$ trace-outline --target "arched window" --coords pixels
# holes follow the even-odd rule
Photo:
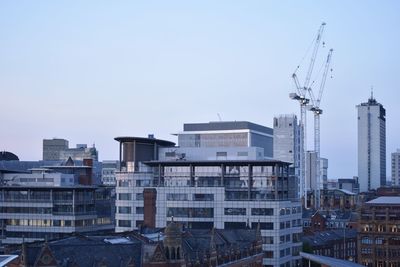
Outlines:
[[[165,255],[167,259],[170,259],[169,249],[167,246],[165,249]]]

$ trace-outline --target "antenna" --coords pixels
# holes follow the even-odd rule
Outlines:
[[[371,100],[374,99],[373,94],[373,86],[371,86]]]
[[[219,121],[222,121],[222,119],[219,113],[217,113],[217,115],[219,119]]]

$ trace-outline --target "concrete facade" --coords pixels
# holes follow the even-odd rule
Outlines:
[[[392,153],[391,154],[391,171],[392,185],[398,186],[399,184],[400,186],[400,149],[397,149],[397,151]]]
[[[375,100],[372,95],[368,102],[357,105],[358,115],[358,173],[360,188],[360,192],[365,192],[369,190],[376,189],[381,186],[385,185],[386,181],[386,117],[385,110],[382,105]]]

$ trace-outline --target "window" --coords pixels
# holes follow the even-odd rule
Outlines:
[[[214,199],[214,194],[194,194],[193,197],[194,200],[197,201],[213,201]]]
[[[263,223],[259,223],[260,225],[260,229],[263,230],[273,230],[273,223],[271,222],[261,222]],[[251,228],[253,229],[257,229],[258,226],[258,222],[252,222],[251,224]]]
[[[264,236],[266,237],[262,237],[264,245],[265,244],[273,244],[273,237],[271,236]]]
[[[246,208],[225,208],[224,210],[224,214],[227,215],[246,215]]]
[[[131,221],[129,220],[118,220],[118,226],[121,227],[131,227]]]
[[[273,214],[273,208],[252,208],[251,211],[251,215],[263,215],[272,216]]]
[[[131,214],[131,207],[124,206],[120,206],[119,208],[118,206],[118,213],[123,214]]]
[[[225,222],[224,224],[224,228],[227,229],[245,229],[246,227],[246,223],[244,222]]]
[[[265,257],[268,258],[273,258],[274,256],[274,255],[273,251],[265,251]]]
[[[227,152],[216,152],[216,156],[219,157],[227,157]]]
[[[118,195],[118,199],[121,200],[131,200],[131,194],[129,193],[119,193]]]
[[[167,193],[166,195],[166,199],[169,201],[184,201],[188,200],[187,194],[177,193]]]
[[[143,214],[144,212],[144,207],[136,207],[136,214]]]

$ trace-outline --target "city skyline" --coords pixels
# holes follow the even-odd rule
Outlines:
[[[72,146],[81,143],[96,144],[101,160],[118,159],[118,146],[114,136],[146,136],[153,133],[158,138],[178,142],[170,133],[181,131],[183,123],[218,121],[220,116],[224,121],[246,120],[273,128],[273,117],[280,114],[299,114],[298,104],[287,96],[295,90],[291,76],[315,36],[321,21],[327,23],[323,39],[326,44],[320,51],[318,60],[325,58],[329,48],[333,48],[333,79],[328,78],[321,106],[325,113],[321,117],[321,156],[329,159],[328,179],[357,176],[357,104],[367,101],[373,85],[374,97],[387,109],[387,158],[400,147],[396,140],[400,127],[394,122],[399,110],[395,88],[400,82],[395,65],[400,59],[397,49],[400,39],[395,27],[400,23],[399,3],[393,1],[380,2],[370,1],[338,1],[329,5],[310,1],[294,2],[205,2],[201,4],[180,2],[124,3],[89,2],[77,3],[44,1],[39,3],[5,1],[0,4],[0,20],[3,40],[0,44],[0,84],[3,108],[0,150],[12,151],[22,160],[40,160],[42,153],[42,140],[55,137],[68,139]],[[307,57],[301,64],[300,77],[301,82],[309,62]],[[308,150],[312,149],[312,127],[308,131]],[[309,126],[312,126],[312,114],[308,112]],[[391,172],[387,162],[387,181]],[[321,67],[317,61],[315,72]]]

